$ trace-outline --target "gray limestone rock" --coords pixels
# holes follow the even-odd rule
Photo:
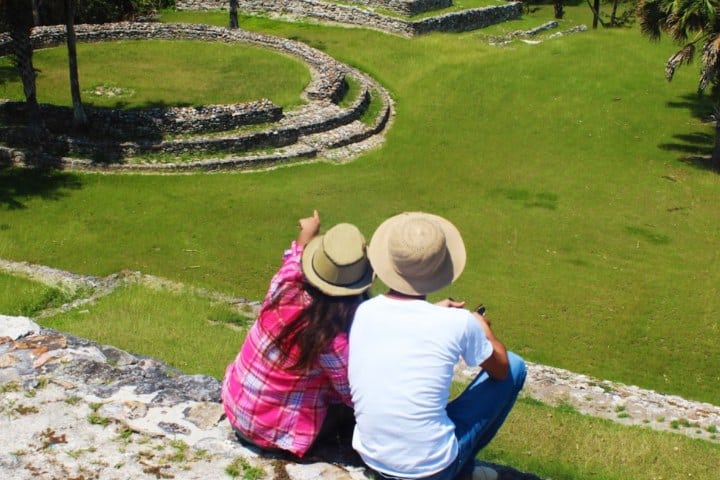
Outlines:
[[[40,331],[40,326],[31,319],[23,316],[14,316],[0,315],[0,337],[9,337],[14,340],[18,339],[31,333]]]

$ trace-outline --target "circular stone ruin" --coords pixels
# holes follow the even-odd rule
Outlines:
[[[124,110],[86,107],[86,113],[93,129],[101,139],[63,134],[63,126],[72,124],[72,108],[42,104],[40,108],[51,135],[43,152],[9,146],[0,147],[0,162],[18,165],[49,164],[59,168],[81,170],[170,172],[257,169],[296,161],[322,158],[337,161],[346,161],[380,144],[394,114],[392,99],[380,84],[368,76],[301,42],[239,30],[196,24],[133,23],[94,25],[76,25],[77,42],[154,39],[173,40],[196,40],[247,44],[274,50],[300,59],[310,69],[311,81],[302,93],[305,104],[286,112],[266,98],[239,104]],[[65,28],[60,26],[34,28],[31,38],[34,48],[54,47],[65,43]],[[168,162],[130,160],[135,156],[152,153],[202,157],[203,160]],[[24,114],[25,102],[0,101],[0,116],[15,118]],[[347,91],[349,79],[359,86],[359,93],[346,107],[338,104]],[[10,38],[0,33],[0,56],[9,54]],[[367,120],[371,101],[375,104],[374,114]],[[13,137],[7,131],[2,137]]]

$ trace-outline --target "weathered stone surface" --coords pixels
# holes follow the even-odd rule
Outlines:
[[[348,471],[331,464],[322,462],[308,465],[288,464],[285,468],[288,474],[295,480],[313,480],[321,478],[325,480],[352,480],[352,477]]]
[[[28,323],[25,331],[15,330],[16,339],[4,341],[5,355],[13,354],[13,360],[0,368],[3,394],[0,406],[0,478],[24,479],[47,478],[131,478],[140,479],[163,478],[226,478],[225,469],[238,457],[270,474],[275,470],[275,460],[259,456],[236,441],[219,402],[219,381],[211,377],[184,374],[155,359],[141,357],[64,333],[38,328],[36,324]],[[309,464],[288,467],[282,478],[365,479],[363,468]],[[63,362],[37,362],[37,353],[44,349],[40,356],[52,353]],[[0,337],[10,333],[0,323]],[[110,363],[113,358],[121,358],[121,362]],[[11,377],[4,374],[9,370],[15,371]]]
[[[219,423],[222,419],[224,415],[224,411],[221,404],[216,402],[199,402],[189,407],[183,412],[188,421],[192,422],[194,424],[199,428],[203,430],[208,430]]]
[[[3,336],[8,337],[12,339],[16,339],[30,332],[37,332],[41,328],[37,324],[28,317],[0,315],[0,324],[2,327]],[[0,344],[4,343],[0,338]]]
[[[16,354],[10,353],[6,353],[0,356],[0,368],[4,368],[13,367],[19,364],[21,360]]]

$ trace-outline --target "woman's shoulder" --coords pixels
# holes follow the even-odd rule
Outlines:
[[[349,344],[349,337],[347,332],[339,332],[329,343],[329,347],[334,351],[343,351],[347,349]]]

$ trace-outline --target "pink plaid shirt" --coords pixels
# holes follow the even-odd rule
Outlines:
[[[316,437],[325,418],[329,403],[345,403],[352,406],[349,384],[347,380],[348,338],[346,333],[339,334],[320,355],[310,371],[302,372],[286,368],[296,358],[292,350],[289,360],[280,362],[276,348],[265,355],[267,347],[284,326],[295,319],[312,299],[303,289],[304,278],[301,267],[302,247],[293,242],[289,250],[285,251],[281,268],[273,278],[257,319],[248,332],[243,345],[235,360],[227,367],[222,387],[222,401],[227,418],[233,426],[260,446],[283,449],[301,457],[308,451]],[[271,308],[276,299],[280,301]]]

